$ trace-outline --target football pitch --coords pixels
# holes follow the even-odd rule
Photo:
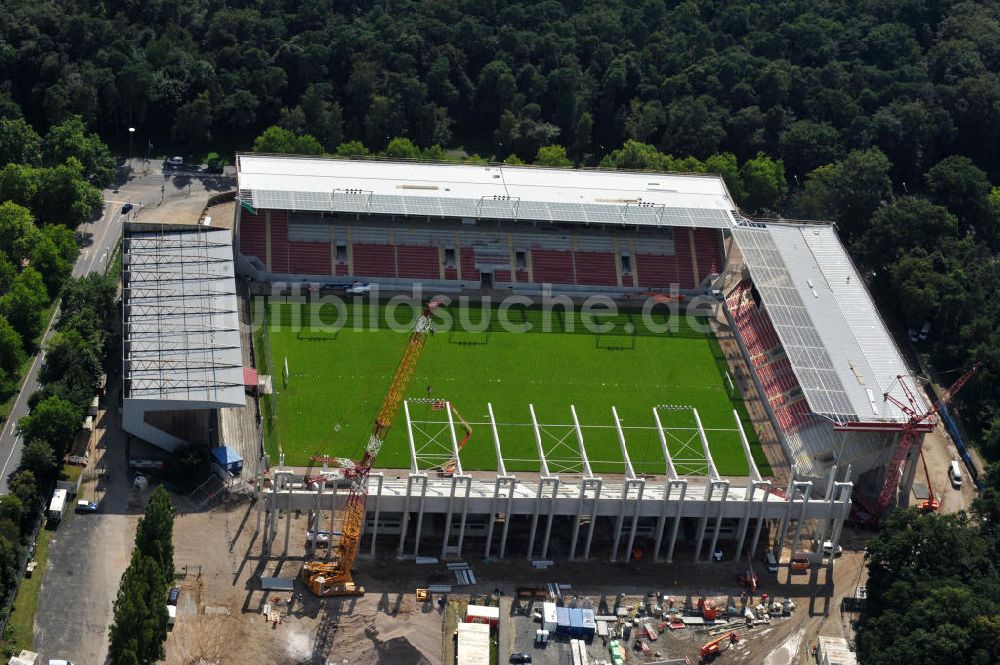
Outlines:
[[[519,326],[531,325],[531,332],[516,332],[499,323],[496,309],[469,307],[460,321],[457,306],[438,313],[434,335],[429,335],[405,397],[451,401],[473,432],[460,457],[464,470],[496,470],[497,463],[487,404],[491,403],[507,471],[539,471],[538,443],[528,407],[533,404],[550,473],[580,472],[579,445],[570,405],[574,406],[593,473],[623,473],[622,436],[636,474],[664,475],[665,463],[653,413],[657,404],[696,408],[717,470],[721,475],[747,475],[748,469],[733,411],[738,413],[759,469],[770,472],[738,393],[733,396],[718,342],[680,317],[669,333],[641,323],[638,312],[594,317],[526,308],[506,310],[506,319]],[[261,400],[266,446],[274,464],[282,451],[287,465],[308,467],[311,454],[359,458],[407,341],[411,308],[394,309],[395,330],[386,323],[386,306],[347,304],[341,310],[274,299],[255,302],[255,312],[266,314],[266,324],[254,333],[258,370],[272,375],[274,395]],[[707,467],[691,408],[659,410],[671,455],[681,475],[705,475]],[[444,424],[448,414],[430,403],[410,405],[415,444],[425,459],[450,459],[451,438]],[[375,466],[408,469],[412,461],[402,407]],[[588,320],[611,329],[598,333],[584,326]],[[617,409],[622,437],[615,424],[611,407]],[[655,323],[667,323],[666,312]]]

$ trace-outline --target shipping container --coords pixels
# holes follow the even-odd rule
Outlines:
[[[542,629],[547,631],[554,632],[557,630],[557,615],[555,602],[544,602],[542,608]]]
[[[557,615],[557,633],[562,634],[569,634],[570,630],[570,622],[569,609],[564,607],[556,607]]]
[[[569,621],[570,625],[569,632],[570,636],[576,638],[582,637],[583,633],[583,625],[582,610],[578,608],[571,608],[569,611]]]

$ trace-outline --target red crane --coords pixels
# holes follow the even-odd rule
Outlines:
[[[907,416],[908,420],[902,425],[900,442],[886,471],[875,508],[866,520],[870,525],[876,525],[895,497],[903,463],[908,457],[914,445],[919,442],[923,434],[933,430],[936,425],[935,417],[941,408],[947,405],[977,371],[982,364],[978,362],[957,379],[927,411],[919,412],[920,405],[916,397],[902,376],[897,376],[897,381],[904,395],[906,402],[886,392],[883,399],[891,402]]]

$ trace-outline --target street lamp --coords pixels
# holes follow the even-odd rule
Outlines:
[[[133,171],[132,170],[132,146],[133,136],[136,130],[133,126],[128,128],[129,134],[129,172]]]

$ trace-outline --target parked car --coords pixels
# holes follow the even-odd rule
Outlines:
[[[177,605],[180,593],[180,589],[178,587],[174,587],[169,590],[168,595],[168,605],[176,606]]]
[[[722,548],[717,548],[713,553],[712,557],[714,561],[719,562],[723,561],[724,555]]]
[[[184,166],[184,158],[180,156],[174,156],[165,160],[164,166],[170,168],[178,168]]]
[[[126,214],[131,211],[134,207],[135,206],[131,203],[130,202],[123,204],[123,205],[121,209],[121,214]]]
[[[48,659],[48,665],[75,665],[72,661],[61,659]]]
[[[957,461],[950,461],[948,469],[948,476],[953,488],[958,489],[961,487],[963,478],[961,468]]]
[[[98,512],[99,508],[98,504],[96,502],[84,500],[78,500],[76,507],[76,513],[94,513]]]
[[[212,174],[224,174],[224,164],[220,161],[212,161],[207,164],[205,169],[205,173]]]
[[[524,653],[515,653],[510,656],[509,662],[513,664],[528,664],[532,663],[532,658],[530,654]]]
[[[823,544],[822,550],[824,555],[828,557],[831,556],[840,556],[843,552],[843,547],[838,544],[835,552],[834,553],[832,541],[826,540]]]

